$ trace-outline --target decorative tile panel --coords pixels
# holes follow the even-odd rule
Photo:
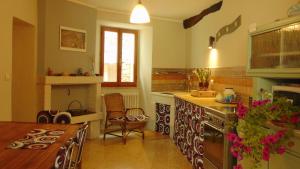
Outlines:
[[[170,133],[170,108],[171,106],[166,104],[156,103],[156,118],[155,131],[160,133],[164,135],[169,135]]]
[[[174,134],[173,138],[175,143],[183,154],[187,157],[188,160],[192,163],[193,169],[203,169],[203,161],[204,149],[203,145],[204,137],[204,109],[194,104],[190,103],[178,98],[175,98],[175,105],[176,109],[175,114]]]

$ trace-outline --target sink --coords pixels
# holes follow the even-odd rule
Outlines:
[[[161,92],[161,94],[172,95],[174,95],[174,93],[166,92]]]

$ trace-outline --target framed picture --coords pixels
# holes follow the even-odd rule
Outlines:
[[[82,52],[86,52],[87,42],[87,32],[84,30],[71,28],[69,27],[60,26],[60,49],[63,50],[77,51]]]

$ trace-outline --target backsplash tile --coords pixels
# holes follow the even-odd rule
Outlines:
[[[241,97],[242,101],[246,104],[248,103],[248,98],[252,95],[253,83],[252,77],[246,76],[246,67],[226,67],[222,68],[215,68],[211,69],[212,73],[212,78],[215,82],[211,85],[211,89],[221,93],[223,92],[225,88],[233,88]],[[180,68],[176,69],[171,69],[153,68],[152,79],[152,91],[158,92],[169,91],[187,91],[187,86],[188,82],[187,79],[188,75],[191,75],[191,90],[198,90],[198,80],[192,72],[195,69],[188,69]]]
[[[169,69],[153,68],[152,73],[152,91],[156,92],[169,91],[184,91],[186,88],[186,69],[182,68]]]

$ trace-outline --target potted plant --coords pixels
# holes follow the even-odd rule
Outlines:
[[[207,90],[208,88],[211,74],[211,70],[208,68],[198,68],[194,70],[193,73],[197,76],[199,83],[199,89],[202,90]]]
[[[292,104],[288,99],[284,98],[278,98],[272,102],[269,99],[265,100],[254,101],[251,108],[247,108],[241,104],[238,105],[237,115],[239,119],[238,123],[233,125],[238,128],[237,129],[238,134],[232,132],[228,134],[227,138],[231,143],[231,148],[230,150],[233,156],[238,159],[238,163],[233,169],[242,169],[243,167],[240,161],[245,157],[252,159],[252,168],[254,169],[260,166],[261,161],[269,161],[271,154],[284,154],[286,151],[286,149],[291,147],[295,144],[291,140],[294,132],[293,131],[300,123],[300,118],[299,113],[299,108],[292,105]],[[273,122],[278,122],[276,121],[280,121],[285,123],[284,128],[277,129],[270,127],[272,129],[267,129],[263,127]]]

